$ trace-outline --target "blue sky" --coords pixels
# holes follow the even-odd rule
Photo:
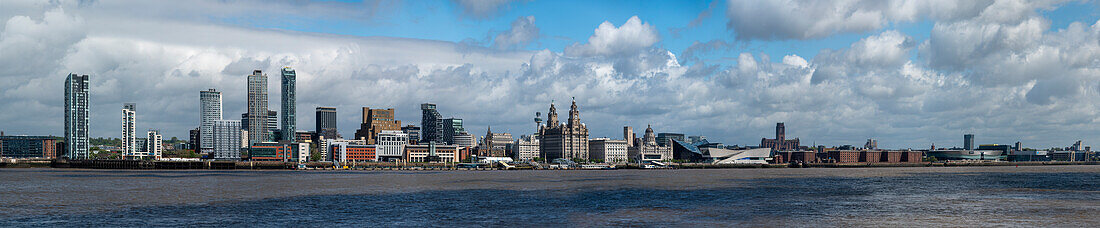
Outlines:
[[[658,132],[680,132],[730,144],[753,145],[770,136],[776,122],[786,122],[788,135],[824,145],[862,144],[867,138],[876,138],[882,147],[915,148],[958,145],[962,134],[976,133],[979,143],[1022,143],[1037,147],[1066,146],[1077,140],[1100,141],[1100,103],[1100,52],[1100,6],[1097,1],[974,0],[970,1],[853,0],[699,1],[386,1],[268,1],[252,0],[138,1],[17,0],[0,2],[0,67],[10,70],[0,73],[6,83],[0,86],[0,129],[12,134],[61,135],[59,91],[63,75],[72,72],[93,74],[93,137],[118,137],[117,110],[125,102],[139,103],[138,129],[161,129],[165,135],[183,137],[197,125],[197,91],[215,88],[224,92],[225,119],[244,111],[244,76],[256,68],[274,73],[283,66],[293,66],[299,74],[298,126],[312,126],[314,106],[338,107],[341,134],[352,135],[358,125],[360,107],[394,107],[405,124],[419,124],[418,103],[436,102],[445,116],[463,118],[470,132],[480,136],[487,127],[517,135],[532,133],[531,114],[545,111],[550,100],[565,101],[575,96],[593,136],[621,138],[622,125],[632,126],[640,133],[649,124]],[[270,97],[278,97],[279,88],[272,83]]]

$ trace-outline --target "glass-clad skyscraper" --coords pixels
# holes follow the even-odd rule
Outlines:
[[[290,67],[284,67],[281,71],[282,98],[281,103],[282,114],[281,125],[282,126],[281,135],[283,140],[295,141],[296,133],[296,84],[296,71]]]

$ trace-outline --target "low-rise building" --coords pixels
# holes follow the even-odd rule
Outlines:
[[[628,162],[628,155],[627,142],[624,140],[614,140],[607,138],[597,138],[589,140],[589,150],[590,160],[607,162],[608,163],[624,163]]]
[[[310,148],[308,143],[301,143],[290,141],[282,141],[280,142],[267,142],[255,143],[250,149],[250,159],[253,161],[273,161],[296,162],[301,162],[308,161],[308,159]]]
[[[385,130],[379,133],[377,139],[378,144],[376,148],[377,152],[377,160],[384,161],[399,160],[404,156],[405,146],[408,144],[409,140],[408,134],[398,130],[398,131]]]
[[[57,146],[58,144],[56,138],[45,136],[0,136],[0,157],[15,158],[56,158],[58,153]]]
[[[458,147],[453,145],[420,144],[418,145],[406,145],[405,160],[409,162],[433,162],[452,163],[457,162]]]
[[[513,143],[514,158],[519,161],[529,161],[533,160],[539,156],[539,144],[538,137],[533,135],[523,135]]]
[[[336,162],[363,162],[378,161],[377,152],[377,145],[367,145],[351,144],[347,142],[335,142],[330,145],[329,151],[333,154]]]

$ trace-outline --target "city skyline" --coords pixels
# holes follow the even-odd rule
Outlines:
[[[1100,117],[1091,101],[1100,98],[1099,74],[1100,30],[1095,2],[1048,3],[1023,1],[1010,11],[1012,1],[976,2],[972,5],[913,5],[819,3],[815,8],[835,8],[839,12],[860,11],[882,13],[865,25],[851,14],[800,15],[776,13],[769,31],[744,22],[752,12],[796,12],[779,5],[744,6],[737,2],[646,3],[615,9],[606,2],[588,3],[595,9],[613,9],[606,13],[563,19],[534,8],[565,3],[515,2],[493,6],[486,12],[452,2],[400,3],[396,21],[384,21],[386,10],[371,10],[362,17],[334,19],[365,24],[379,32],[365,34],[358,30],[325,26],[309,29],[243,21],[219,22],[187,15],[208,15],[216,19],[233,19],[232,13],[255,9],[257,14],[292,11],[308,25],[327,18],[324,13],[376,7],[354,3],[270,3],[199,1],[196,8],[161,2],[94,2],[90,3],[11,1],[0,10],[2,61],[11,71],[2,75],[13,83],[0,84],[3,130],[12,135],[64,135],[62,86],[67,73],[89,75],[89,137],[120,137],[118,105],[131,101],[143,107],[136,117],[140,129],[155,128],[166,138],[187,138],[188,130],[198,127],[196,91],[214,88],[222,92],[224,113],[245,113],[246,76],[253,70],[276,72],[287,66],[296,69],[296,114],[309,113],[316,107],[335,107],[342,112],[337,121],[341,135],[352,136],[359,123],[359,107],[394,107],[397,120],[420,126],[419,103],[436,103],[442,118],[462,118],[468,132],[485,133],[488,127],[517,136],[533,133],[531,115],[544,111],[549,102],[577,97],[592,137],[620,138],[622,126],[652,126],[656,131],[707,136],[711,141],[751,146],[770,136],[776,122],[787,123],[789,138],[800,138],[802,145],[861,145],[871,137],[883,148],[963,147],[959,135],[976,134],[976,144],[1021,142],[1027,147],[1064,147],[1078,140],[1100,141]],[[440,5],[439,16],[424,17],[423,25],[403,20],[432,3]],[[156,15],[131,11],[132,4],[152,9],[180,8],[180,14]],[[267,83],[269,110],[281,94],[280,83]],[[421,31],[450,25],[465,31],[431,35]],[[637,8],[667,4],[668,16]],[[296,123],[314,123],[313,115],[299,115]],[[617,34],[631,34],[635,39],[615,39]],[[404,30],[396,29],[386,23],[414,27]],[[443,23],[436,17],[450,17],[454,22]],[[198,9],[220,8],[210,13]]]

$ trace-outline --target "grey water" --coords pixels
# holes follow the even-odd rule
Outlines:
[[[1100,222],[1100,166],[1055,166],[1007,167],[924,167],[902,168],[654,170],[524,171],[258,171],[152,170],[0,169],[0,227],[115,227],[119,226],[196,227],[457,227],[543,227],[550,226],[595,227],[637,226],[648,227],[781,226],[811,227],[832,226],[919,227],[928,226],[1093,227]]]

